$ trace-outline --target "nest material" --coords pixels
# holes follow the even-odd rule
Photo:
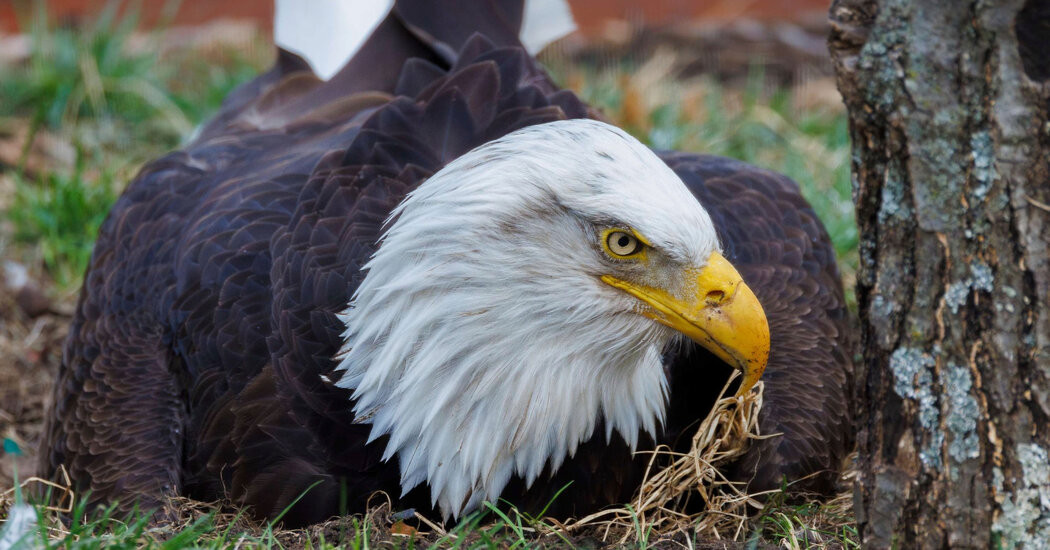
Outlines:
[[[744,493],[743,484],[726,479],[722,469],[747,451],[753,439],[777,436],[760,434],[758,419],[763,401],[763,385],[760,381],[752,391],[742,396],[726,396],[731,379],[710,413],[701,423],[693,438],[690,451],[678,454],[664,445],[651,452],[651,458],[642,484],[629,505],[602,511],[564,525],[565,530],[574,531],[587,527],[601,527],[605,540],[613,533],[621,533],[619,542],[623,543],[632,538],[645,539],[651,534],[662,535],[679,532],[706,538],[740,540],[749,519],[749,509],[760,510],[763,504],[755,498],[761,495]],[[695,498],[701,499],[700,511],[691,515],[681,511]]]

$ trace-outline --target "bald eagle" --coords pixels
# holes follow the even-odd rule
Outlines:
[[[186,147],[145,165],[115,205],[102,227],[73,320],[55,390],[41,463],[46,475],[63,466],[94,501],[156,506],[169,494],[208,500],[225,496],[264,517],[274,517],[305,493],[283,518],[289,526],[321,521],[345,509],[361,511],[372,492],[384,490],[404,506],[456,517],[501,497],[527,510],[538,510],[571,481],[548,513],[569,517],[628,500],[640,482],[646,459],[634,451],[686,444],[733,368],[745,372],[740,391],[747,391],[766,370],[762,430],[781,436],[756,442],[732,473],[758,490],[799,479],[809,489],[829,490],[851,439],[846,401],[851,370],[842,290],[828,236],[793,181],[726,158],[652,151],[554,84],[519,42],[522,2],[399,0],[348,63],[328,80],[318,79],[306,60],[282,49],[274,68],[232,93],[221,111]]]

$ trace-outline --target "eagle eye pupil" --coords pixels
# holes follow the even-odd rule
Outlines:
[[[636,237],[624,231],[619,230],[608,232],[606,243],[607,252],[615,257],[624,257],[631,256],[639,252],[641,248],[639,241]]]

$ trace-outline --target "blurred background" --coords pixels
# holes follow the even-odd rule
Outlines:
[[[32,471],[51,379],[61,358],[62,343],[98,227],[122,189],[142,164],[178,146],[219,107],[227,92],[267,68],[275,56],[271,38],[273,3],[266,0],[203,0],[119,2],[99,0],[0,0],[0,437],[18,446],[22,455],[0,455],[0,492],[11,487],[16,466],[24,479]],[[549,46],[539,56],[558,82],[605,111],[606,117],[654,147],[680,149],[734,157],[794,177],[826,226],[836,246],[847,290],[852,287],[857,237],[850,198],[849,155],[845,114],[833,80],[825,45],[828,0],[570,0],[579,31]]]

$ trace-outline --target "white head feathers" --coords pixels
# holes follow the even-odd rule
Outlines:
[[[425,480],[444,514],[458,515],[498,496],[514,473],[532,483],[548,463],[555,470],[593,431],[599,417],[634,447],[641,430],[653,434],[665,411],[666,381],[660,357],[675,332],[639,314],[640,301],[600,281],[603,274],[636,271],[633,276],[656,277],[682,271],[674,266],[700,266],[718,246],[711,219],[680,180],[652,151],[619,129],[591,120],[570,120],[529,127],[478,148],[452,162],[410,194],[401,205],[343,319],[347,326],[339,369],[346,370],[338,384],[354,390],[358,420],[373,423],[372,439],[389,434],[385,458],[398,457],[405,492]],[[628,228],[644,236],[654,251],[645,272],[602,251],[601,233],[610,228]]]

